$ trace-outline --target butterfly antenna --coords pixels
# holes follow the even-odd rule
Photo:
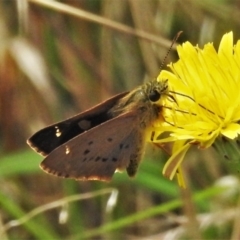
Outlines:
[[[172,49],[173,46],[176,42],[179,37],[182,33],[184,31],[179,31],[175,36],[173,39],[169,49],[168,50],[168,51],[162,62],[160,66],[160,72],[162,70],[164,65],[165,65],[166,60],[169,54]]]

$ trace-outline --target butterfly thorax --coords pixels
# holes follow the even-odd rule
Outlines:
[[[140,124],[144,128],[150,125],[155,120],[158,118],[162,108],[161,103],[162,96],[167,94],[168,90],[167,80],[163,81],[159,81],[153,80],[155,81],[148,82],[130,92],[126,96],[119,100],[117,104],[110,110],[110,114],[115,117],[128,112],[136,112],[136,124]]]

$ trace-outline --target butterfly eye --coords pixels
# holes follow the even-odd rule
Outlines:
[[[155,89],[156,90],[152,90],[149,94],[149,99],[153,102],[155,102],[159,100],[161,96],[161,94]]]

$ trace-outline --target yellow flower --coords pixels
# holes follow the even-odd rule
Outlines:
[[[174,101],[170,98],[164,101],[163,116],[165,120],[164,126],[159,127],[158,135],[164,131],[170,132],[168,138],[161,138],[154,140],[161,143],[166,142],[174,142],[171,156],[163,170],[164,175],[172,179],[176,173],[180,173],[180,165],[187,151],[192,144],[196,145],[200,148],[205,148],[209,147],[221,136],[231,139],[237,138],[240,133],[240,41],[233,47],[233,32],[223,35],[218,51],[216,51],[212,43],[206,44],[203,49],[186,42],[177,48],[179,57],[179,61],[169,65],[172,72],[162,71],[158,77],[158,80],[168,79],[169,91],[176,101]]]

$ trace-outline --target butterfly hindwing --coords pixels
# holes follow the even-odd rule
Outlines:
[[[52,151],[44,160],[41,164],[41,167],[47,172],[59,176],[73,178],[79,180],[102,180],[109,181],[116,170],[122,170],[127,168],[127,172],[131,177],[135,174],[141,155],[142,143],[142,135],[136,130],[135,126],[137,117],[135,112],[129,112],[114,118],[95,127],[75,137]]]

